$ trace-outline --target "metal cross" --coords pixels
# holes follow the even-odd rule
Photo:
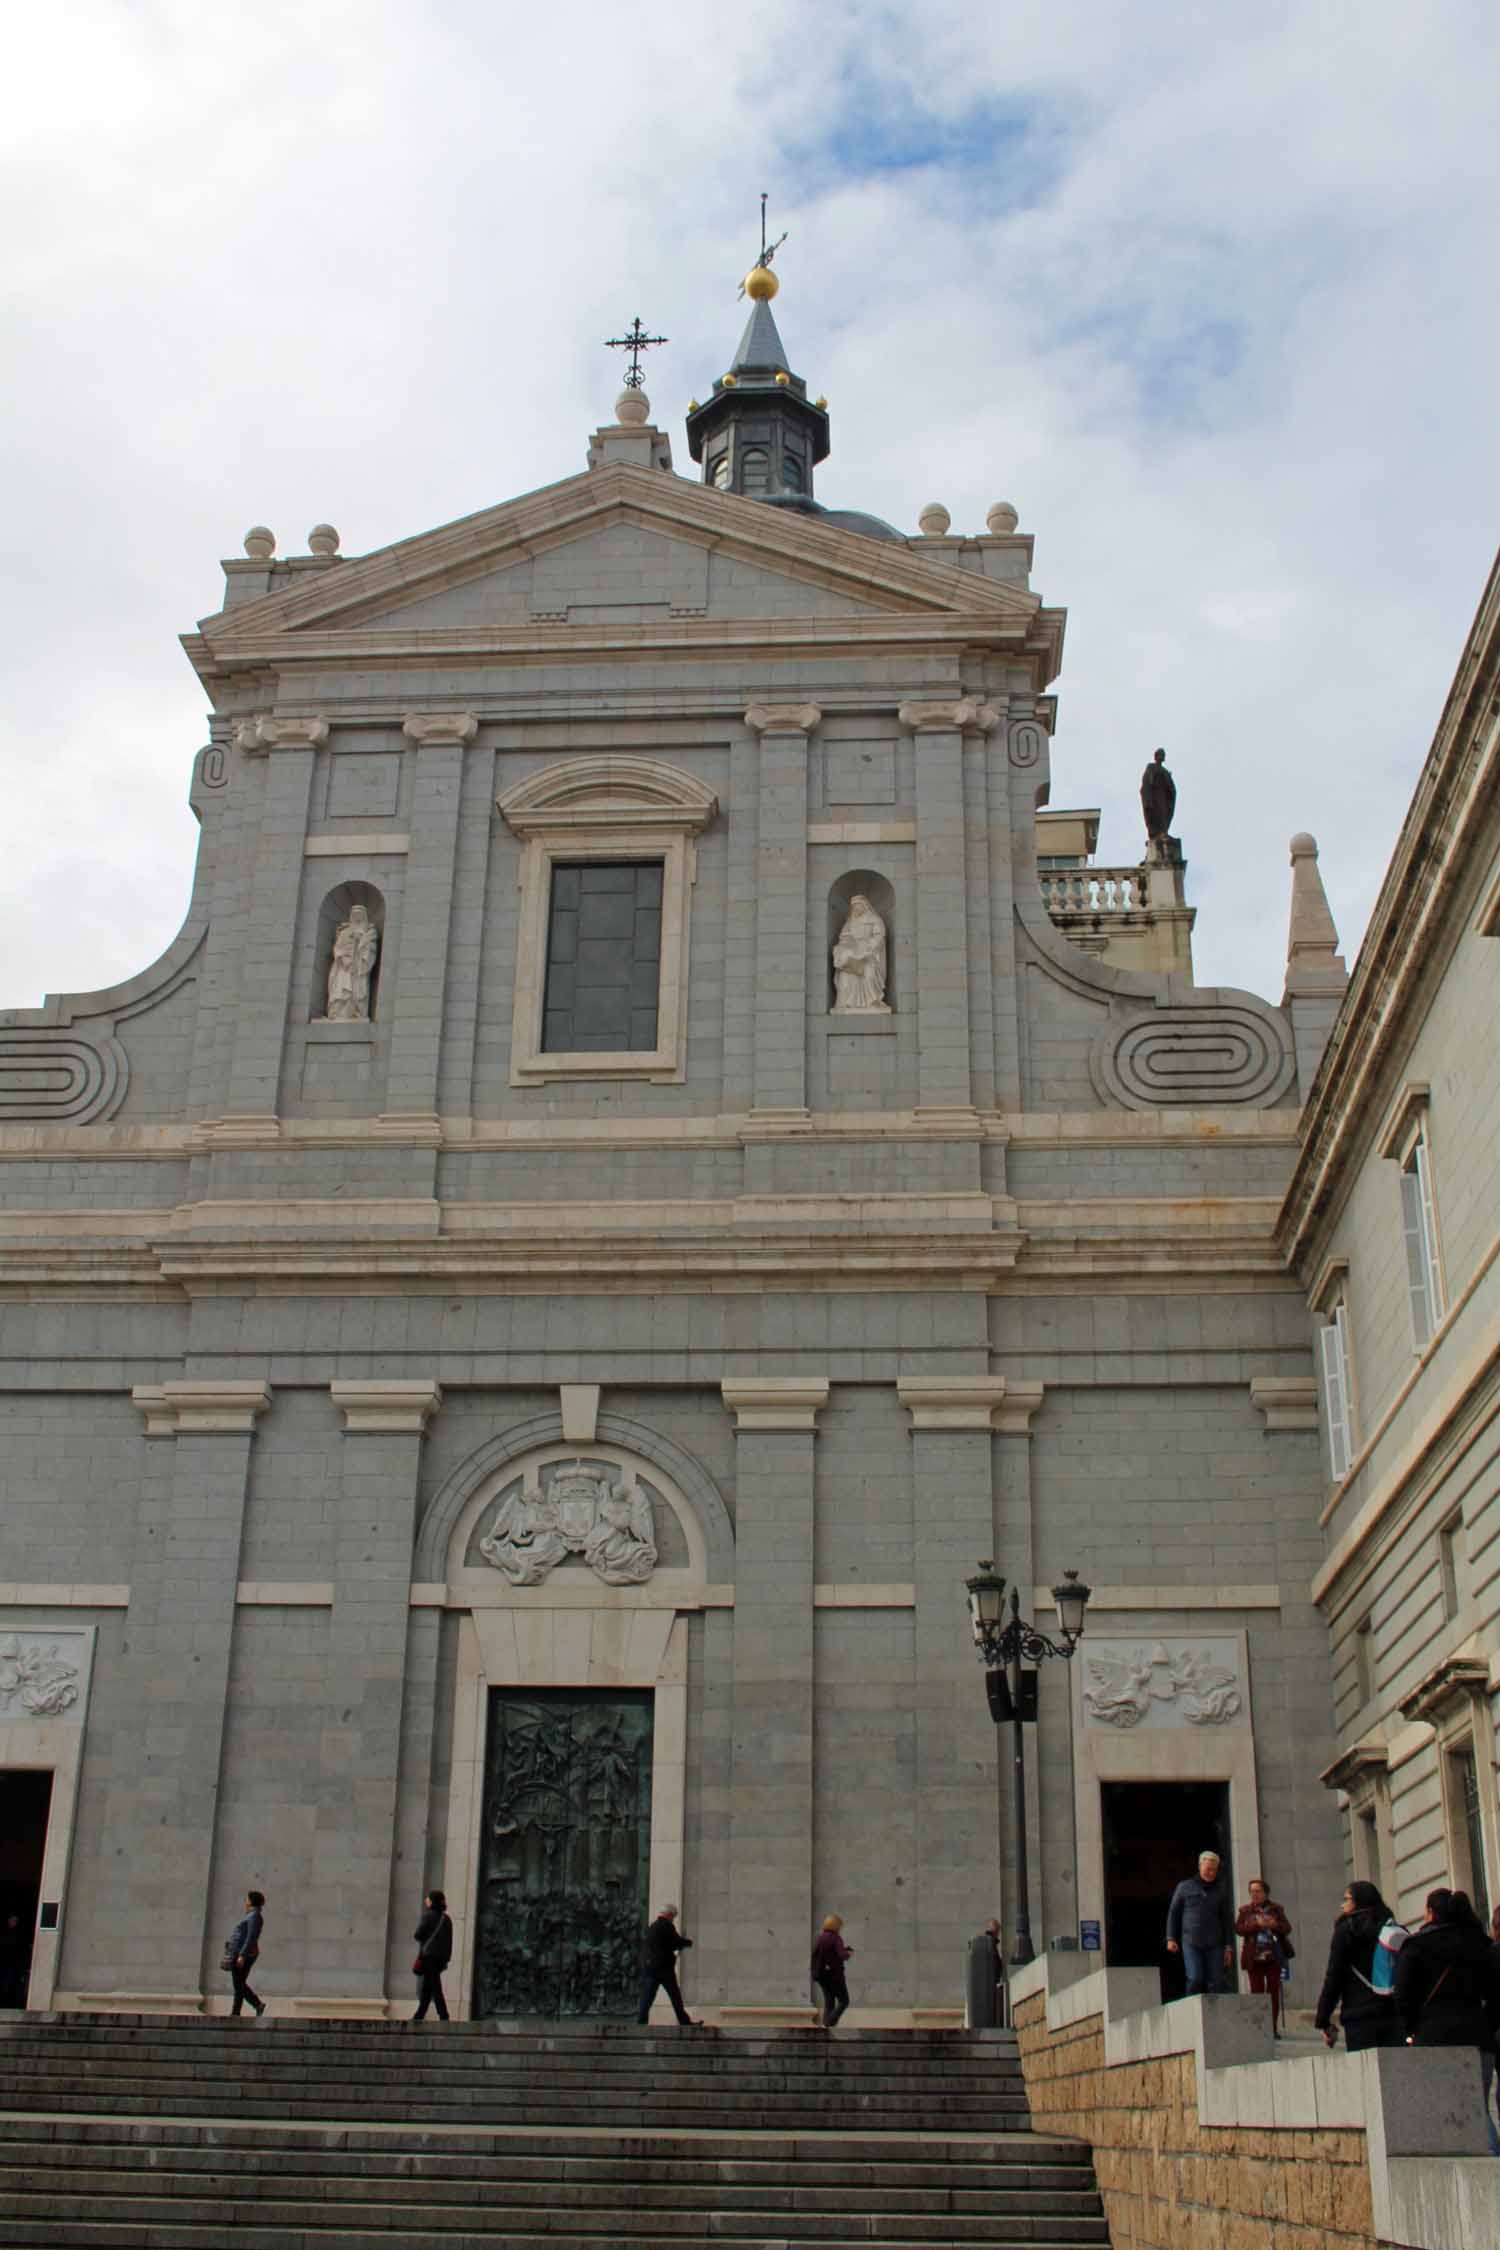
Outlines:
[[[630,328],[624,335],[606,340],[607,348],[619,348],[631,352],[630,363],[624,381],[625,387],[632,390],[642,388],[644,379],[640,364],[640,354],[642,350],[669,342],[666,336],[648,336],[637,314]]]
[[[761,210],[761,246],[757,261],[760,266],[769,268],[777,251],[788,237],[786,230],[772,243],[768,244],[766,238],[766,209],[768,197],[767,191],[762,191],[760,196]],[[745,297],[746,291],[742,280],[738,293],[740,298]]]

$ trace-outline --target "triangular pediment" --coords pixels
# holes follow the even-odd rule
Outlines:
[[[648,625],[666,620],[973,618],[990,632],[1008,625],[1017,638],[1026,638],[1042,607],[1036,595],[909,549],[698,485],[664,471],[615,466],[597,469],[328,570],[200,622],[203,640],[220,663],[236,652],[270,656],[278,645],[341,642],[490,638],[550,626]]]

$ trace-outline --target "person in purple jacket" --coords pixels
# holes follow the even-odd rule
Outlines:
[[[822,2028],[831,2031],[850,2004],[845,1967],[852,1950],[842,1939],[843,1920],[836,1912],[825,1917],[812,1951],[811,1976],[822,1995],[823,2019]]]

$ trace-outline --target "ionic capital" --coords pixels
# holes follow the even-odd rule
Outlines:
[[[317,748],[327,742],[330,722],[323,716],[288,716],[264,714],[237,722],[233,733],[236,749],[251,755],[264,755],[272,751]]]
[[[408,713],[403,722],[403,733],[420,746],[467,745],[475,739],[478,731],[478,720],[474,714],[465,712]]]
[[[221,1382],[185,1380],[132,1388],[132,1402],[143,1415],[146,1437],[174,1437],[187,1434],[252,1434],[259,1415],[269,1409],[272,1397],[271,1386],[262,1380]]]
[[[770,734],[775,735],[810,734],[822,718],[821,707],[811,703],[772,705],[756,703],[748,707],[745,715],[747,725],[758,735]]]
[[[953,701],[909,700],[900,705],[897,714],[900,723],[915,732],[974,732],[988,734],[999,724],[999,711],[992,705],[969,697]]]
[[[772,1431],[816,1432],[818,1411],[827,1404],[830,1386],[827,1380],[745,1378],[720,1385],[725,1405],[735,1415],[737,1433]]]
[[[441,1386],[433,1379],[414,1380],[370,1380],[334,1381],[330,1386],[331,1403],[344,1414],[344,1434],[361,1433],[421,1434],[442,1402]]]

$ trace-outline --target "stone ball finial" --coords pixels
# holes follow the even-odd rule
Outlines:
[[[1293,861],[1300,857],[1318,858],[1318,846],[1315,837],[1307,832],[1299,832],[1290,839],[1289,852]]]
[[[986,517],[987,528],[993,536],[1007,536],[1016,530],[1019,519],[1017,510],[1009,502],[1001,501],[991,506]]]
[[[643,389],[627,387],[621,391],[615,402],[616,423],[627,426],[640,426],[647,422],[651,409],[650,399]]]
[[[340,545],[340,533],[329,523],[320,523],[313,526],[307,535],[309,551],[314,555],[327,558],[337,556]]]
[[[254,525],[244,534],[243,545],[246,556],[255,561],[269,561],[275,555],[276,541],[274,533],[264,525]]]
[[[923,536],[939,538],[947,534],[951,523],[950,512],[940,503],[930,501],[921,511],[919,517],[919,529]]]

